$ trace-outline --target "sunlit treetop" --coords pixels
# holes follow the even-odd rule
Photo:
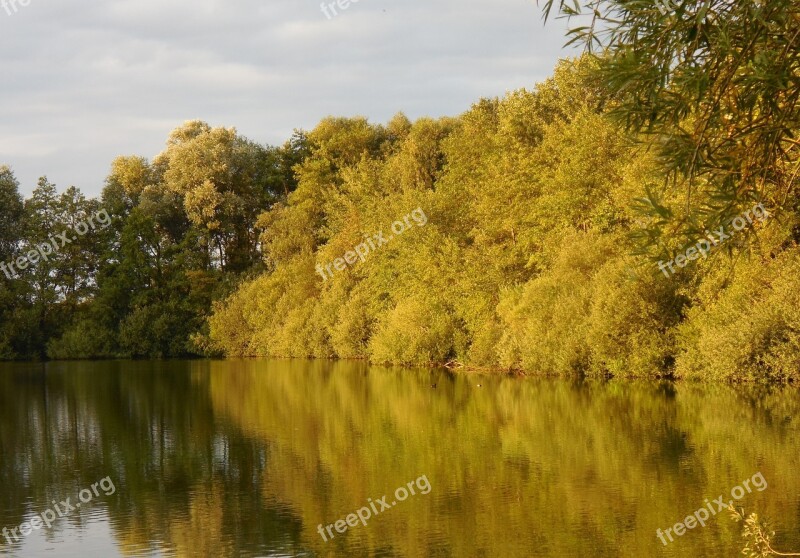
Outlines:
[[[800,83],[800,3],[795,0],[711,0],[703,1],[674,0],[544,0],[545,17],[564,17],[570,20],[569,42],[581,44],[600,58],[602,79],[613,98],[613,113],[628,130],[643,135],[658,152],[669,177],[684,188],[686,211],[680,218],[689,229],[728,218],[754,199],[766,201],[773,209],[795,210],[798,173],[798,143]]]

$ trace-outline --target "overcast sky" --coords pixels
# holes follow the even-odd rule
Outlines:
[[[26,196],[44,174],[62,190],[73,184],[89,195],[99,194],[114,156],[136,154],[151,158],[161,151],[170,131],[188,119],[202,119],[214,126],[228,126],[261,143],[282,144],[295,128],[311,129],[324,115],[367,116],[372,122],[385,122],[399,110],[412,118],[461,114],[481,97],[502,96],[506,91],[531,86],[549,76],[558,59],[574,53],[563,49],[565,22],[542,23],[540,10],[532,0],[361,0],[328,19],[315,0],[24,0],[16,10],[0,8],[0,96],[0,163],[12,166]]]

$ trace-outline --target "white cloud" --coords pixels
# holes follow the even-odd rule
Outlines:
[[[495,96],[519,87],[530,86],[548,76],[559,57],[565,56],[563,22],[542,24],[540,10],[525,0],[361,0],[329,21],[321,11],[319,0],[209,0],[69,0],[57,3],[34,0],[11,17],[0,11],[0,41],[3,102],[0,106],[0,163],[11,164],[22,184],[23,193],[30,193],[39,175],[46,175],[62,189],[73,183],[89,195],[98,195],[113,157],[133,153],[151,157],[160,152],[170,130],[187,119],[200,118],[214,125],[232,126],[256,141],[277,144],[288,138],[294,128],[311,128],[325,115],[365,115],[374,121],[384,121],[400,110],[412,117],[457,115],[483,96]]]

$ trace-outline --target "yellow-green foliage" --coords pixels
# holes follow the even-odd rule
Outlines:
[[[383,363],[421,364],[454,362],[479,367],[504,367],[544,373],[638,376],[671,375],[679,352],[678,373],[685,377],[794,378],[800,352],[792,323],[799,323],[793,302],[798,279],[786,257],[735,275],[712,295],[703,290],[707,276],[718,285],[713,270],[729,265],[725,254],[707,262],[696,261],[676,276],[665,277],[654,262],[634,254],[636,246],[630,234],[647,225],[630,203],[663,180],[649,154],[636,149],[604,113],[602,95],[591,73],[594,63],[587,58],[561,63],[552,77],[532,90],[515,91],[500,99],[484,99],[458,118],[410,120],[399,114],[385,126],[371,124],[363,118],[327,118],[308,134],[309,154],[295,169],[299,187],[283,202],[260,216],[261,246],[269,271],[217,306],[210,322],[211,343],[228,355],[371,359]],[[366,259],[324,278],[318,272],[376,233],[390,234],[391,224],[420,207],[429,220],[369,252]],[[679,192],[663,202],[678,209],[686,200]],[[780,254],[788,228],[770,245]],[[743,253],[738,241],[730,243],[734,255]]]
[[[644,377],[657,375],[668,369],[674,353],[674,326],[678,323],[684,299],[675,290],[679,285],[660,274],[654,276],[647,267],[651,262],[628,257],[619,257],[602,267],[595,276],[592,287],[592,305],[587,334],[587,344],[591,349],[590,371],[596,374],[608,373],[621,376],[637,376]]]
[[[546,373],[566,374],[583,370],[589,365],[590,349],[586,343],[591,308],[592,280],[594,274],[613,254],[613,238],[600,238],[577,233],[572,237],[566,239],[559,255],[551,270],[532,280],[523,287],[506,293],[501,302],[499,310],[504,328],[503,337],[498,347],[504,366]]]
[[[681,344],[675,370],[680,377],[740,380],[768,379],[777,381],[800,380],[800,252],[795,246],[773,258],[756,256],[743,261],[723,277],[709,277],[707,287],[699,290],[699,303],[689,312],[688,321],[680,327]]]
[[[674,346],[670,329],[677,321],[681,303],[674,291],[676,284],[648,273],[644,262],[620,254],[624,239],[610,235],[591,235],[577,233],[565,240],[551,269],[529,282],[522,288],[505,293],[498,310],[502,318],[502,339],[498,347],[500,362],[507,367],[550,373],[566,374],[580,372],[596,375],[645,376],[657,375],[665,369]]]
[[[396,362],[402,364],[444,363],[453,353],[453,346],[455,329],[451,315],[447,308],[441,304],[418,297],[402,300],[391,310],[382,316],[370,346],[371,359],[377,362]]]

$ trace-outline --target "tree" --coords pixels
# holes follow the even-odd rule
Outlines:
[[[678,213],[662,206],[655,191],[643,201],[643,207],[654,220],[651,232],[642,236],[649,245],[658,244],[665,231],[694,237],[738,214],[743,206],[762,199],[775,209],[796,212],[800,115],[800,6],[796,0],[691,1],[687,0],[630,1],[592,0],[544,0],[546,18],[555,12],[583,23],[570,29],[571,42],[583,43],[589,51],[600,51],[600,75],[611,99],[612,114],[633,133],[640,134],[657,153],[668,178],[666,185],[677,185],[685,208]]]
[[[18,254],[21,240],[22,223],[24,215],[24,207],[22,198],[19,193],[19,184],[10,168],[6,166],[0,166],[0,262],[5,266],[0,276],[0,359],[9,359],[27,355],[26,338],[29,332],[24,326],[26,320],[16,320],[26,305],[25,288],[24,282],[17,280],[6,264],[14,261]]]
[[[191,121],[172,133],[166,150],[156,158],[154,164],[159,177],[168,190],[180,196],[187,216],[191,222],[202,231],[205,248],[208,252],[210,264],[223,270],[245,271],[257,258],[257,235],[254,227],[258,214],[277,200],[289,187],[281,168],[283,161],[268,149],[242,137],[232,128],[212,128],[203,122]]]
[[[0,258],[4,262],[16,254],[19,241],[20,227],[24,209],[23,202],[19,192],[19,184],[10,168],[3,165],[0,169]]]

